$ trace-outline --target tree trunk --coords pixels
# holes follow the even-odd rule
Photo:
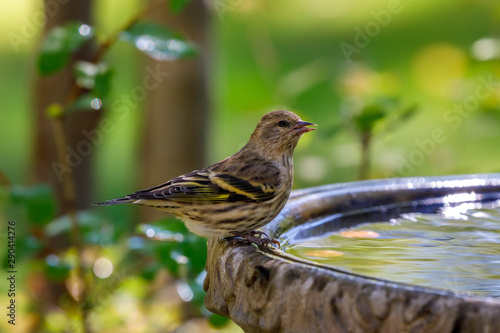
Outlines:
[[[206,149],[205,145],[208,109],[205,66],[207,60],[206,39],[208,16],[207,9],[202,1],[192,1],[181,14],[175,16],[163,11],[156,12],[154,19],[181,32],[190,40],[200,45],[202,50],[197,58],[167,62],[159,62],[152,59],[148,60],[148,66],[153,69],[168,73],[163,82],[156,88],[148,92],[146,104],[147,108],[146,112],[147,118],[143,145],[142,168],[142,176],[141,183],[142,187],[151,187],[187,172],[204,166]],[[165,213],[149,208],[142,208],[142,220],[149,220],[165,217]]]
[[[66,149],[69,169],[63,171],[53,164],[57,161],[55,149],[53,128],[45,113],[47,106],[53,103],[63,103],[66,95],[72,84],[72,76],[74,59],[85,60],[90,60],[92,53],[91,45],[87,45],[74,56],[72,62],[61,71],[45,77],[37,75],[34,80],[34,98],[35,102],[34,109],[35,114],[33,164],[32,177],[34,182],[52,183],[61,199],[61,172],[71,172],[75,180],[75,185],[77,189],[76,198],[76,204],[78,209],[90,206],[90,194],[92,181],[91,164],[91,154],[93,147],[85,144],[89,140],[83,134],[84,130],[91,131],[96,125],[100,112],[70,113],[64,122],[64,130],[67,137],[68,145]],[[53,7],[56,2],[45,0],[45,11],[46,23],[44,27],[44,34],[54,27],[72,20],[79,20],[90,24],[90,0],[72,1]]]

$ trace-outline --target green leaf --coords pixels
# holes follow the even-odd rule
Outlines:
[[[106,64],[95,64],[83,61],[80,61],[75,64],[75,71],[76,81],[79,86],[90,91],[90,92],[79,97],[69,108],[71,111],[78,110],[99,110],[106,99],[109,93],[111,82],[112,72]]]
[[[193,293],[193,298],[189,301],[195,304],[199,307],[203,307],[204,305],[204,299],[206,295],[205,291],[203,289],[203,280],[195,279],[190,279],[186,282]]]
[[[49,75],[62,69],[69,61],[71,54],[78,50],[84,43],[93,37],[93,29],[87,25],[79,21],[72,21],[64,25],[55,27],[49,32],[42,44],[38,60],[38,69],[41,75]]]
[[[206,258],[207,250],[206,239],[195,235],[188,231],[183,222],[174,219],[158,220],[154,225],[141,225],[140,228],[151,240],[158,240],[153,245],[159,262],[168,269],[170,273],[176,276],[182,275],[181,266],[187,268],[187,277],[194,277],[204,270],[206,263]]]
[[[209,322],[212,327],[217,328],[221,328],[226,325],[229,321],[229,318],[216,314],[211,314],[208,319]]]
[[[95,84],[93,89],[92,90],[93,94],[94,94],[104,100],[108,97],[110,89],[113,72],[107,68],[106,69],[105,71],[99,71],[95,77]]]
[[[104,222],[102,217],[91,211],[78,211],[76,215],[77,223],[85,243],[97,244],[102,245],[102,244],[110,241],[112,236],[112,229],[109,224]],[[52,237],[58,235],[66,233],[71,233],[72,225],[70,217],[68,215],[64,215],[54,220],[46,226],[45,230],[48,237]]]
[[[151,264],[144,268],[140,270],[140,276],[144,279],[149,282],[152,282],[154,279],[158,271],[162,268],[159,264],[155,262],[156,263]]]
[[[38,254],[43,248],[43,244],[35,237],[31,235],[26,231],[29,228],[20,228],[20,231],[16,226],[16,263],[26,263]],[[9,266],[8,257],[8,253],[6,250],[4,257],[2,261],[2,266],[5,270]]]
[[[90,111],[99,110],[102,106],[102,101],[98,98],[91,94],[85,94],[81,96],[74,102],[73,102],[69,108],[70,111],[81,110],[85,110]]]
[[[45,273],[48,278],[53,281],[64,281],[68,277],[72,267],[69,263],[63,262],[58,256],[54,254],[49,254],[45,259]]]
[[[185,40],[182,36],[163,26],[153,22],[139,22],[120,34],[120,39],[132,44],[142,52],[155,59],[161,61],[166,61],[186,58],[195,56],[198,52],[198,47],[194,44]]]
[[[376,122],[380,120],[385,118],[387,114],[380,104],[372,104],[365,106],[362,110],[362,112],[354,117],[354,121],[357,128],[362,132],[366,132],[372,130]]]
[[[79,61],[75,63],[74,69],[74,73],[76,77],[76,83],[79,87],[84,88],[90,90],[94,88],[95,84],[95,78],[100,69],[98,65],[85,61]]]
[[[80,61],[75,64],[75,69],[76,83],[81,87],[90,90],[91,94],[101,99],[105,99],[108,95],[110,88],[110,84],[112,76],[112,72],[107,65],[103,63],[95,64],[88,62]]]
[[[171,0],[169,3],[169,7],[171,11],[175,14],[177,14],[184,10],[184,8],[192,1],[190,0]]]
[[[29,187],[25,186],[17,185],[12,186],[10,194],[11,201],[15,205],[21,205],[25,208],[27,217],[32,224],[41,225],[47,224],[54,218],[56,211],[56,199],[55,199],[52,187],[46,184],[42,184]]]
[[[158,222],[154,225],[146,224],[142,224],[138,226],[138,230],[143,233],[147,236],[153,239],[162,241],[167,242],[174,242],[179,243],[183,241],[189,234],[189,232],[185,226],[181,221],[173,219],[169,219],[167,220],[163,220]]]

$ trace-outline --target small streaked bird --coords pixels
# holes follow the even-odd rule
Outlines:
[[[307,127],[317,125],[302,120],[294,113],[279,109],[266,114],[262,117],[248,142],[240,151],[229,157],[205,168],[187,173],[160,185],[101,203],[94,205],[110,205],[130,203],[153,207],[167,212],[184,221],[188,229],[195,234],[204,237],[224,237],[260,245],[272,242],[256,230],[265,225],[275,218],[283,208],[290,195],[293,179],[293,152],[301,136],[314,129]]]

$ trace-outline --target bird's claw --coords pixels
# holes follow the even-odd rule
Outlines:
[[[271,245],[272,247],[276,247],[280,250],[281,245],[279,241],[275,239],[270,239],[268,235],[264,232],[260,231],[251,231],[239,233],[235,232],[233,237],[225,237],[226,241],[231,244],[235,245],[239,243],[246,244],[254,244],[258,246],[267,246]]]

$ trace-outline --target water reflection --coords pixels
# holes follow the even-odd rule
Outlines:
[[[345,269],[355,273],[401,282],[450,290],[460,294],[500,297],[500,200],[492,203],[465,203],[452,206],[444,206],[437,214],[410,213],[404,214],[387,222],[381,222],[360,224],[348,229],[343,229],[317,237],[292,241],[287,252],[303,258]],[[322,255],[325,253],[340,253],[340,255]],[[450,202],[456,202],[455,198],[450,198]]]

